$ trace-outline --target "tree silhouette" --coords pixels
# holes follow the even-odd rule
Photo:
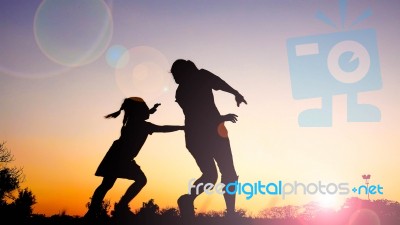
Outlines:
[[[301,214],[299,216],[303,219],[307,221],[309,221],[313,219],[318,215],[321,213],[321,209],[318,203],[314,202],[310,202],[304,205],[303,205]]]
[[[279,207],[274,207],[268,208],[262,211],[261,211],[260,215],[262,218],[275,219],[292,219],[296,218],[299,214],[300,207],[298,206],[289,205],[285,206]]]
[[[11,210],[16,221],[25,222],[29,219],[33,212],[33,205],[36,204],[36,199],[32,192],[27,188],[18,191],[18,196],[13,203],[10,204]]]
[[[160,210],[160,214],[164,217],[170,217],[168,218],[178,217],[179,215],[179,210],[175,208],[171,207],[170,207]]]
[[[153,224],[160,216],[160,209],[158,205],[156,204],[155,203],[154,199],[150,199],[147,203],[145,202],[143,202],[142,206],[138,212],[137,214],[139,221],[140,221],[145,224]]]
[[[5,204],[7,200],[15,200],[13,194],[20,186],[23,181],[23,176],[22,169],[14,167],[8,167],[8,164],[15,160],[10,150],[7,149],[4,142],[0,144],[0,203]]]
[[[108,221],[110,219],[110,215],[109,209],[110,211],[111,205],[110,200],[106,200],[106,199],[101,202],[101,206],[98,211],[96,217],[100,220],[104,221]],[[86,205],[87,208],[89,209],[91,202],[88,202]]]
[[[20,185],[23,181],[23,176],[22,169],[14,167],[9,167],[8,164],[14,160],[14,158],[10,150],[7,149],[4,142],[0,144],[0,218],[4,219],[11,220],[19,224],[24,223],[31,217],[33,210],[32,206],[36,203],[36,199],[32,192],[28,188],[20,189]],[[15,192],[19,192],[18,193],[17,197],[14,196]]]

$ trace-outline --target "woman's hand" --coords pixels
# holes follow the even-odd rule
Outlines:
[[[222,118],[223,121],[229,121],[233,123],[236,123],[238,119],[236,118],[239,117],[235,114],[226,114],[228,115],[223,115]]]
[[[235,96],[235,98],[238,108],[242,102],[243,103],[247,104],[247,102],[241,94],[237,93]]]

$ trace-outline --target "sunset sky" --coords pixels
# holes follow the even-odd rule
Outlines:
[[[51,215],[64,211],[72,215],[83,215],[90,197],[103,178],[94,176],[96,168],[112,143],[119,135],[122,117],[106,120],[103,116],[117,110],[125,97],[140,96],[151,106],[156,103],[162,103],[157,112],[147,121],[161,125],[184,125],[184,115],[175,100],[176,85],[169,71],[173,62],[180,58],[192,60],[200,68],[206,69],[221,77],[244,96],[248,103],[237,108],[233,95],[219,91],[214,92],[217,106],[222,114],[233,113],[239,115],[237,124],[227,123],[235,165],[240,182],[301,182],[350,183],[350,188],[364,184],[362,174],[371,174],[370,184],[384,186],[384,194],[370,197],[400,201],[400,178],[397,173],[400,169],[400,114],[399,37],[400,3],[392,0],[348,0],[345,14],[341,14],[339,0],[255,0],[187,1],[75,0],[71,1],[5,0],[0,3],[0,141],[4,141],[16,159],[11,165],[24,168],[25,180],[21,186],[30,188],[38,200],[33,212]],[[286,45],[287,39],[374,28],[379,56],[379,63],[382,80],[382,88],[358,94],[359,102],[375,105],[381,111],[381,120],[377,122],[347,122],[346,94],[333,96],[332,127],[299,127],[298,116],[302,110],[321,107],[321,98],[294,100]],[[186,147],[183,130],[172,133],[156,133],[150,136],[136,159],[149,180],[139,195],[130,204],[132,210],[141,207],[142,202],[153,198],[160,207],[177,207],[176,199],[186,192],[189,180],[199,176],[200,172]],[[267,207],[292,204],[298,205],[316,201],[336,208],[347,197],[367,198],[366,194],[357,196],[351,192],[348,196],[292,195],[283,200],[280,196],[258,195],[247,201],[244,195],[237,196],[237,207],[254,214]],[[203,196],[195,200],[197,211],[224,210],[223,197],[218,195]],[[116,203],[132,181],[119,180],[105,198]],[[317,12],[323,13],[336,27],[315,16]],[[353,23],[362,15],[368,15],[357,23]]]

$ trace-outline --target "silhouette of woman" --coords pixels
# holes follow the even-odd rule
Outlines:
[[[238,106],[242,103],[248,104],[243,96],[219,77],[204,69],[198,69],[194,63],[190,60],[178,59],[172,64],[171,71],[175,81],[178,85],[176,92],[176,101],[183,111],[185,118],[185,135],[186,147],[193,157],[202,173],[201,177],[196,180],[193,185],[209,183],[216,183],[218,176],[216,162],[221,173],[221,182],[225,184],[237,181],[238,177],[235,170],[227,131],[224,125],[224,121],[230,121],[234,123],[237,121],[237,115],[233,114],[221,115],[218,110],[214,101],[213,90],[221,90],[233,94]],[[182,217],[189,219],[194,218],[194,199],[204,191],[200,189],[200,193],[183,194],[178,200],[178,206]],[[225,192],[224,197],[226,205],[226,212],[228,216],[235,214],[235,195],[230,195]]]
[[[114,118],[118,117],[121,111],[124,111],[123,125],[121,129],[121,134],[119,139],[115,140],[98,167],[95,175],[103,177],[101,184],[96,189],[91,199],[87,213],[85,214],[85,218],[96,218],[106,193],[110,190],[118,177],[135,181],[127,190],[118,203],[113,211],[122,213],[130,211],[128,204],[140,191],[146,185],[147,181],[146,176],[137,164],[134,159],[138,154],[150,133],[150,135],[154,132],[173,132],[179,130],[183,130],[184,126],[159,126],[146,121],[149,117],[149,115],[154,113],[160,104],[155,104],[153,108],[149,109],[143,99],[138,97],[125,98],[120,110],[104,117],[107,118]]]

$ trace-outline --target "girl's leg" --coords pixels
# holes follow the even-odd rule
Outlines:
[[[147,179],[145,175],[139,166],[138,167],[135,172],[135,179],[134,177],[135,182],[128,188],[126,192],[121,198],[118,204],[119,206],[124,207],[128,207],[128,205],[133,198],[137,195],[146,184],[147,183]]]
[[[102,202],[107,192],[111,189],[114,184],[116,180],[116,178],[114,178],[104,177],[101,184],[97,187],[93,194],[89,208],[89,211],[98,211],[96,210],[101,208],[101,206]]]

